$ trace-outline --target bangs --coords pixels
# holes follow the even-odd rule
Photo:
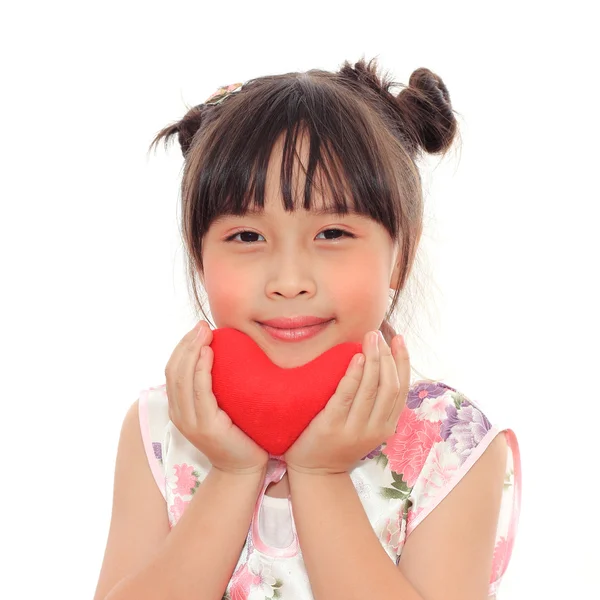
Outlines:
[[[274,150],[281,148],[280,189],[284,209],[289,212],[299,209],[315,212],[355,213],[369,217],[382,224],[393,238],[397,231],[398,215],[398,182],[389,159],[390,147],[384,148],[380,135],[381,127],[374,127],[372,114],[360,98],[324,81],[316,81],[314,77],[290,78],[275,77],[249,83],[242,93],[229,98],[221,106],[222,114],[194,142],[184,178],[184,193],[191,194],[189,205],[196,235],[202,237],[214,220],[225,215],[243,215],[264,210],[265,192],[269,162]],[[308,144],[307,165],[303,164],[297,148],[303,149]],[[304,189],[298,190],[299,173],[303,173]],[[315,206],[314,187],[323,199]]]

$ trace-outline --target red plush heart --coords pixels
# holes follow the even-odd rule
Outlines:
[[[362,351],[362,344],[351,342],[343,343],[331,348],[307,364],[292,368],[282,368],[274,364],[252,338],[236,329],[223,328],[214,330],[211,346],[214,353],[212,372],[212,387],[218,404],[229,416],[234,423],[260,446],[272,455],[283,455],[317,414],[323,409],[335,391],[348,366],[353,355]]]

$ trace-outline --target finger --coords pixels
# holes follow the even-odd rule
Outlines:
[[[167,394],[169,398],[169,404],[173,415],[181,421],[195,423],[196,419],[193,390],[194,369],[199,356],[201,347],[208,336],[212,337],[212,333],[206,321],[201,321],[195,328],[184,336],[173,352],[166,367],[167,387]]]
[[[378,390],[374,406],[369,417],[368,426],[374,430],[380,431],[388,422],[398,397],[399,383],[397,368],[391,349],[382,337],[379,341],[380,353],[380,377]]]
[[[214,362],[214,351],[209,345],[212,340],[212,330],[201,350],[201,355],[194,368],[193,379],[193,392],[195,412],[198,424],[212,421],[215,414],[220,410],[212,388],[212,369]]]
[[[360,353],[354,355],[350,362],[345,374],[340,381],[335,392],[325,407],[324,414],[331,425],[334,426],[344,425],[360,384],[363,374],[365,356]]]
[[[213,416],[218,407],[212,391],[212,377],[211,373],[214,359],[214,353],[210,347],[213,339],[213,333],[208,324],[199,328],[198,334],[189,345],[181,363],[181,367],[185,374],[186,381],[190,391],[186,397],[194,419],[198,426]]]
[[[406,405],[406,401],[410,386],[410,357],[403,338],[400,334],[392,342],[393,355],[398,375],[399,387],[397,398],[390,415],[389,419],[395,428],[402,412]]]
[[[354,401],[351,407],[347,422],[349,426],[361,428],[366,426],[376,400],[379,383],[380,371],[380,352],[378,347],[380,334],[379,332],[369,332],[365,337],[365,341],[363,345],[366,360],[362,379]]]
[[[200,321],[196,326],[183,337],[174,349],[169,359],[165,368],[166,387],[169,409],[169,418],[173,421],[181,422],[182,418],[182,407],[178,399],[176,382],[179,376],[179,366],[186,349],[195,337],[205,321]]]

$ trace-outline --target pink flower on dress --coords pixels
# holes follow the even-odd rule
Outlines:
[[[254,575],[249,571],[247,563],[234,575],[230,588],[230,596],[231,600],[247,600],[254,577]]]
[[[432,395],[424,398],[419,406],[414,409],[414,413],[419,419],[437,422],[446,419],[446,407],[448,404],[448,398],[444,395],[437,396]]]
[[[172,516],[172,526],[174,526],[179,520],[187,507],[190,503],[190,501],[185,501],[179,496],[175,496],[173,504],[169,507],[169,512]]]
[[[493,561],[490,580],[489,583],[495,582],[498,578],[502,576],[504,572],[508,554],[509,546],[507,539],[502,536],[494,548]]]
[[[434,499],[438,498],[441,492],[451,483],[462,463],[460,457],[452,451],[449,442],[439,441],[432,448],[429,455],[428,460],[422,469],[421,476],[423,482],[422,491],[422,495],[423,499]]]
[[[406,529],[406,521],[402,518],[402,514],[399,512],[390,518],[387,518],[384,524],[382,538],[384,543],[392,549],[396,555],[400,553],[402,546],[403,548]]]
[[[185,464],[174,465],[175,474],[178,481],[174,493],[183,496],[191,495],[199,485],[198,477],[194,470],[195,467]]]
[[[273,598],[275,590],[273,588],[277,581],[271,576],[269,567],[261,561],[257,555],[253,554],[245,565],[237,571],[232,580],[230,588],[230,594],[231,600],[247,600],[252,592],[256,590],[258,597]]]
[[[408,487],[413,487],[421,471],[433,444],[441,440],[440,433],[440,422],[435,422],[418,419],[413,410],[405,407],[397,426],[396,433],[388,439],[382,453],[387,456],[391,470],[401,475]]]
[[[422,505],[421,507],[419,507],[414,510],[410,510],[408,513],[407,522],[408,520],[408,527],[411,527],[413,523],[425,509]]]

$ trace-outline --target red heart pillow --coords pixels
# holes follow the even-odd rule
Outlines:
[[[362,343],[346,342],[331,348],[307,364],[292,368],[282,368],[274,364],[252,338],[233,328],[214,329],[211,347],[214,353],[212,372],[213,391],[220,408],[226,412],[234,423],[260,446],[272,455],[283,455],[316,415],[323,409],[335,391],[348,366],[353,355],[362,351]]]

